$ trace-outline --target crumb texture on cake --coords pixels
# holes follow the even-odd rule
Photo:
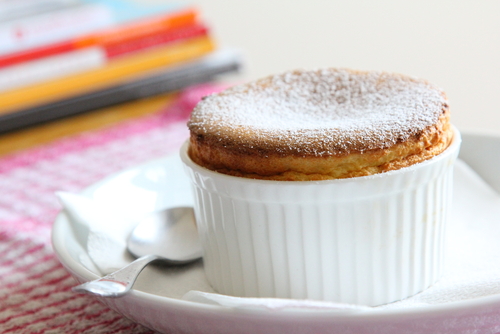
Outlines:
[[[448,102],[444,92],[426,81],[402,75],[383,72],[363,72],[344,69],[325,69],[313,71],[290,71],[245,84],[233,87],[222,92],[205,97],[194,110],[188,125],[191,133],[190,144],[190,156],[197,163],[210,169],[227,174],[246,177],[279,180],[317,180],[369,175],[408,166],[428,159],[442,152],[449,144],[451,137]]]

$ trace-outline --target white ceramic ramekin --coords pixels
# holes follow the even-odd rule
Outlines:
[[[420,292],[434,283],[440,276],[443,265],[445,232],[452,192],[453,164],[458,154],[461,140],[459,132],[455,129],[453,142],[443,153],[429,160],[403,169],[370,176],[326,181],[279,181],[257,180],[230,176],[211,171],[192,162],[187,153],[188,142],[181,148],[181,158],[194,185],[195,197],[195,213],[204,252],[204,265],[207,279],[216,291],[223,294],[244,297],[269,297],[322,300],[374,306],[400,300]]]

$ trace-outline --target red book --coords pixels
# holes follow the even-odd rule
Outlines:
[[[107,58],[110,59],[134,52],[143,50],[179,40],[184,40],[189,38],[207,35],[208,29],[204,25],[199,24],[195,25],[179,28],[173,30],[169,29],[165,31],[160,31],[154,34],[147,36],[117,43],[111,43],[103,46],[105,50]]]

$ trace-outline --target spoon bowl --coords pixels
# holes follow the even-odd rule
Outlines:
[[[130,235],[127,241],[127,249],[134,257],[139,258],[143,256],[152,254],[162,256],[167,263],[174,264],[181,264],[191,262],[201,257],[202,251],[199,241],[195,221],[194,210],[190,207],[177,207],[149,214],[135,228]]]
[[[123,268],[96,280],[84,283],[73,288],[73,292],[96,295],[102,297],[121,297],[129,292],[141,271],[151,262],[160,260],[172,265],[179,265],[189,263],[201,259],[202,251],[199,241],[195,221],[194,212],[191,207],[176,207],[156,212],[148,215],[134,228],[127,241],[127,250],[138,259]]]

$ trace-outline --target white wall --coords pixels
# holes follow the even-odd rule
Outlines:
[[[241,79],[247,80],[294,68],[342,67],[369,70],[374,69],[402,73],[424,78],[442,87],[447,92],[451,102],[453,123],[462,129],[480,128],[500,133],[500,0],[370,0],[309,0],[305,1],[285,0],[195,0],[191,2],[200,8],[206,21],[210,23],[214,34],[220,45],[235,47],[242,50],[246,60],[246,69]]]

